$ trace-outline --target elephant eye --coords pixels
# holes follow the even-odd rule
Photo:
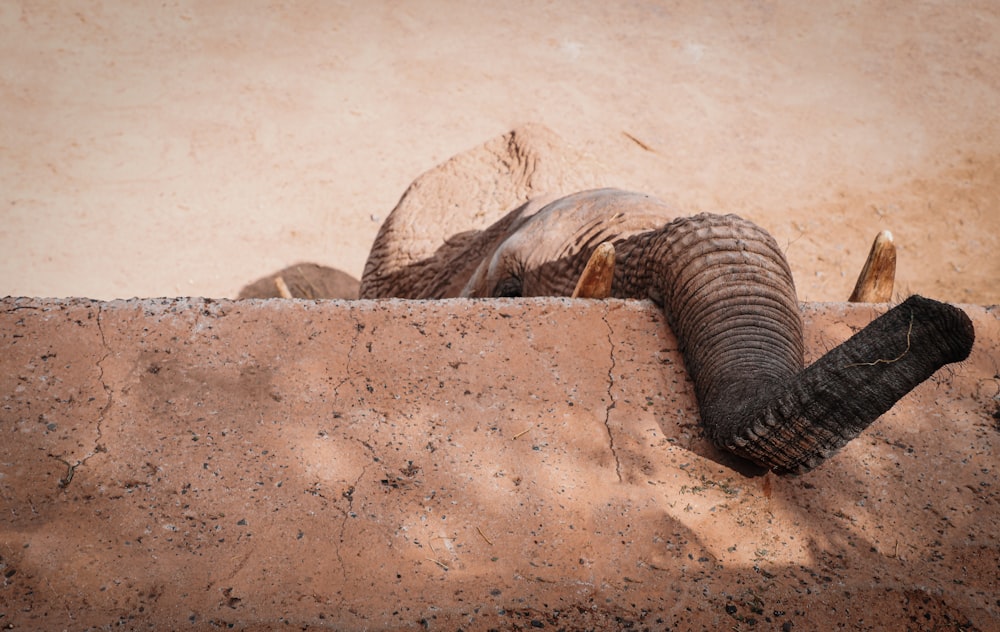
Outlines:
[[[522,290],[522,283],[520,279],[515,277],[508,277],[501,280],[495,287],[492,293],[493,298],[514,297],[520,297],[523,295]]]

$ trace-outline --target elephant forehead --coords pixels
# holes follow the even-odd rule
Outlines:
[[[495,262],[517,260],[528,266],[576,255],[583,250],[588,252],[602,242],[619,240],[634,234],[659,228],[676,217],[676,209],[651,196],[612,189],[600,189],[567,196],[550,203],[524,222],[516,231],[500,244]]]
[[[651,196],[614,189],[598,189],[566,196],[547,203],[529,215],[524,215],[508,235],[478,257],[480,263],[462,292],[461,296],[489,296],[502,281],[511,277],[524,282],[523,289],[527,295],[550,294],[564,294],[570,291],[581,266],[585,264],[585,258],[599,243],[623,240],[634,234],[660,228],[678,215],[675,208]]]

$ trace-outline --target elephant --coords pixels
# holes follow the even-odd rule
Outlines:
[[[357,299],[359,292],[359,281],[341,270],[312,263],[298,263],[262,278],[243,287],[238,294],[237,299],[263,298],[346,299]]]
[[[956,307],[914,294],[809,366],[804,368],[803,327],[791,271],[781,248],[766,230],[738,216],[707,213],[688,216],[655,197],[608,187],[607,167],[569,146],[544,125],[528,124],[453,158],[415,179],[380,228],[366,262],[357,295],[362,299],[396,298],[421,299],[547,296],[648,299],[661,308],[676,337],[693,385],[705,434],[717,447],[778,473],[802,473],[819,466],[942,366],[968,358],[976,337],[970,318]],[[891,294],[895,257],[887,230],[877,238],[850,300],[886,302]],[[295,296],[283,273],[297,279],[288,269],[259,281],[260,289],[242,296]],[[311,282],[308,298],[339,298]]]
[[[956,307],[914,294],[809,366],[804,368],[803,327],[792,273],[781,248],[766,230],[738,216],[704,213],[685,217],[668,204],[648,195],[611,188],[596,188],[573,193],[530,198],[487,227],[444,237],[432,256],[421,258],[401,251],[400,244],[421,241],[421,218],[389,216],[380,230],[361,276],[361,299],[393,297],[419,299],[594,295],[650,300],[662,309],[679,345],[693,383],[705,434],[719,447],[777,473],[805,473],[824,462],[942,366],[967,359],[976,336],[970,318]]]

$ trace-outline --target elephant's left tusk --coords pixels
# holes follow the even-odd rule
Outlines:
[[[608,298],[611,294],[611,288],[614,274],[615,258],[615,248],[610,242],[604,242],[595,249],[587,263],[573,292],[572,298],[580,298],[603,299]]]
[[[892,296],[896,263],[896,253],[892,235],[890,231],[884,230],[877,235],[872,245],[869,255],[860,274],[853,292],[848,300],[854,302],[884,303],[889,301]]]

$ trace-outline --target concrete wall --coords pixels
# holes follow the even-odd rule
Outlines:
[[[752,474],[709,446],[699,431],[697,411],[675,340],[650,303],[559,300],[403,302],[213,301],[174,299],[110,302],[5,299],[0,306],[0,625],[17,629],[183,629],[319,627],[342,629],[525,629],[538,628],[733,629],[830,629],[837,626],[989,629],[1000,616],[1000,464],[998,458],[1000,324],[997,309],[966,307],[977,327],[977,345],[969,361],[941,370],[819,470],[797,478]],[[877,315],[876,306],[804,305],[809,360],[837,344]]]

